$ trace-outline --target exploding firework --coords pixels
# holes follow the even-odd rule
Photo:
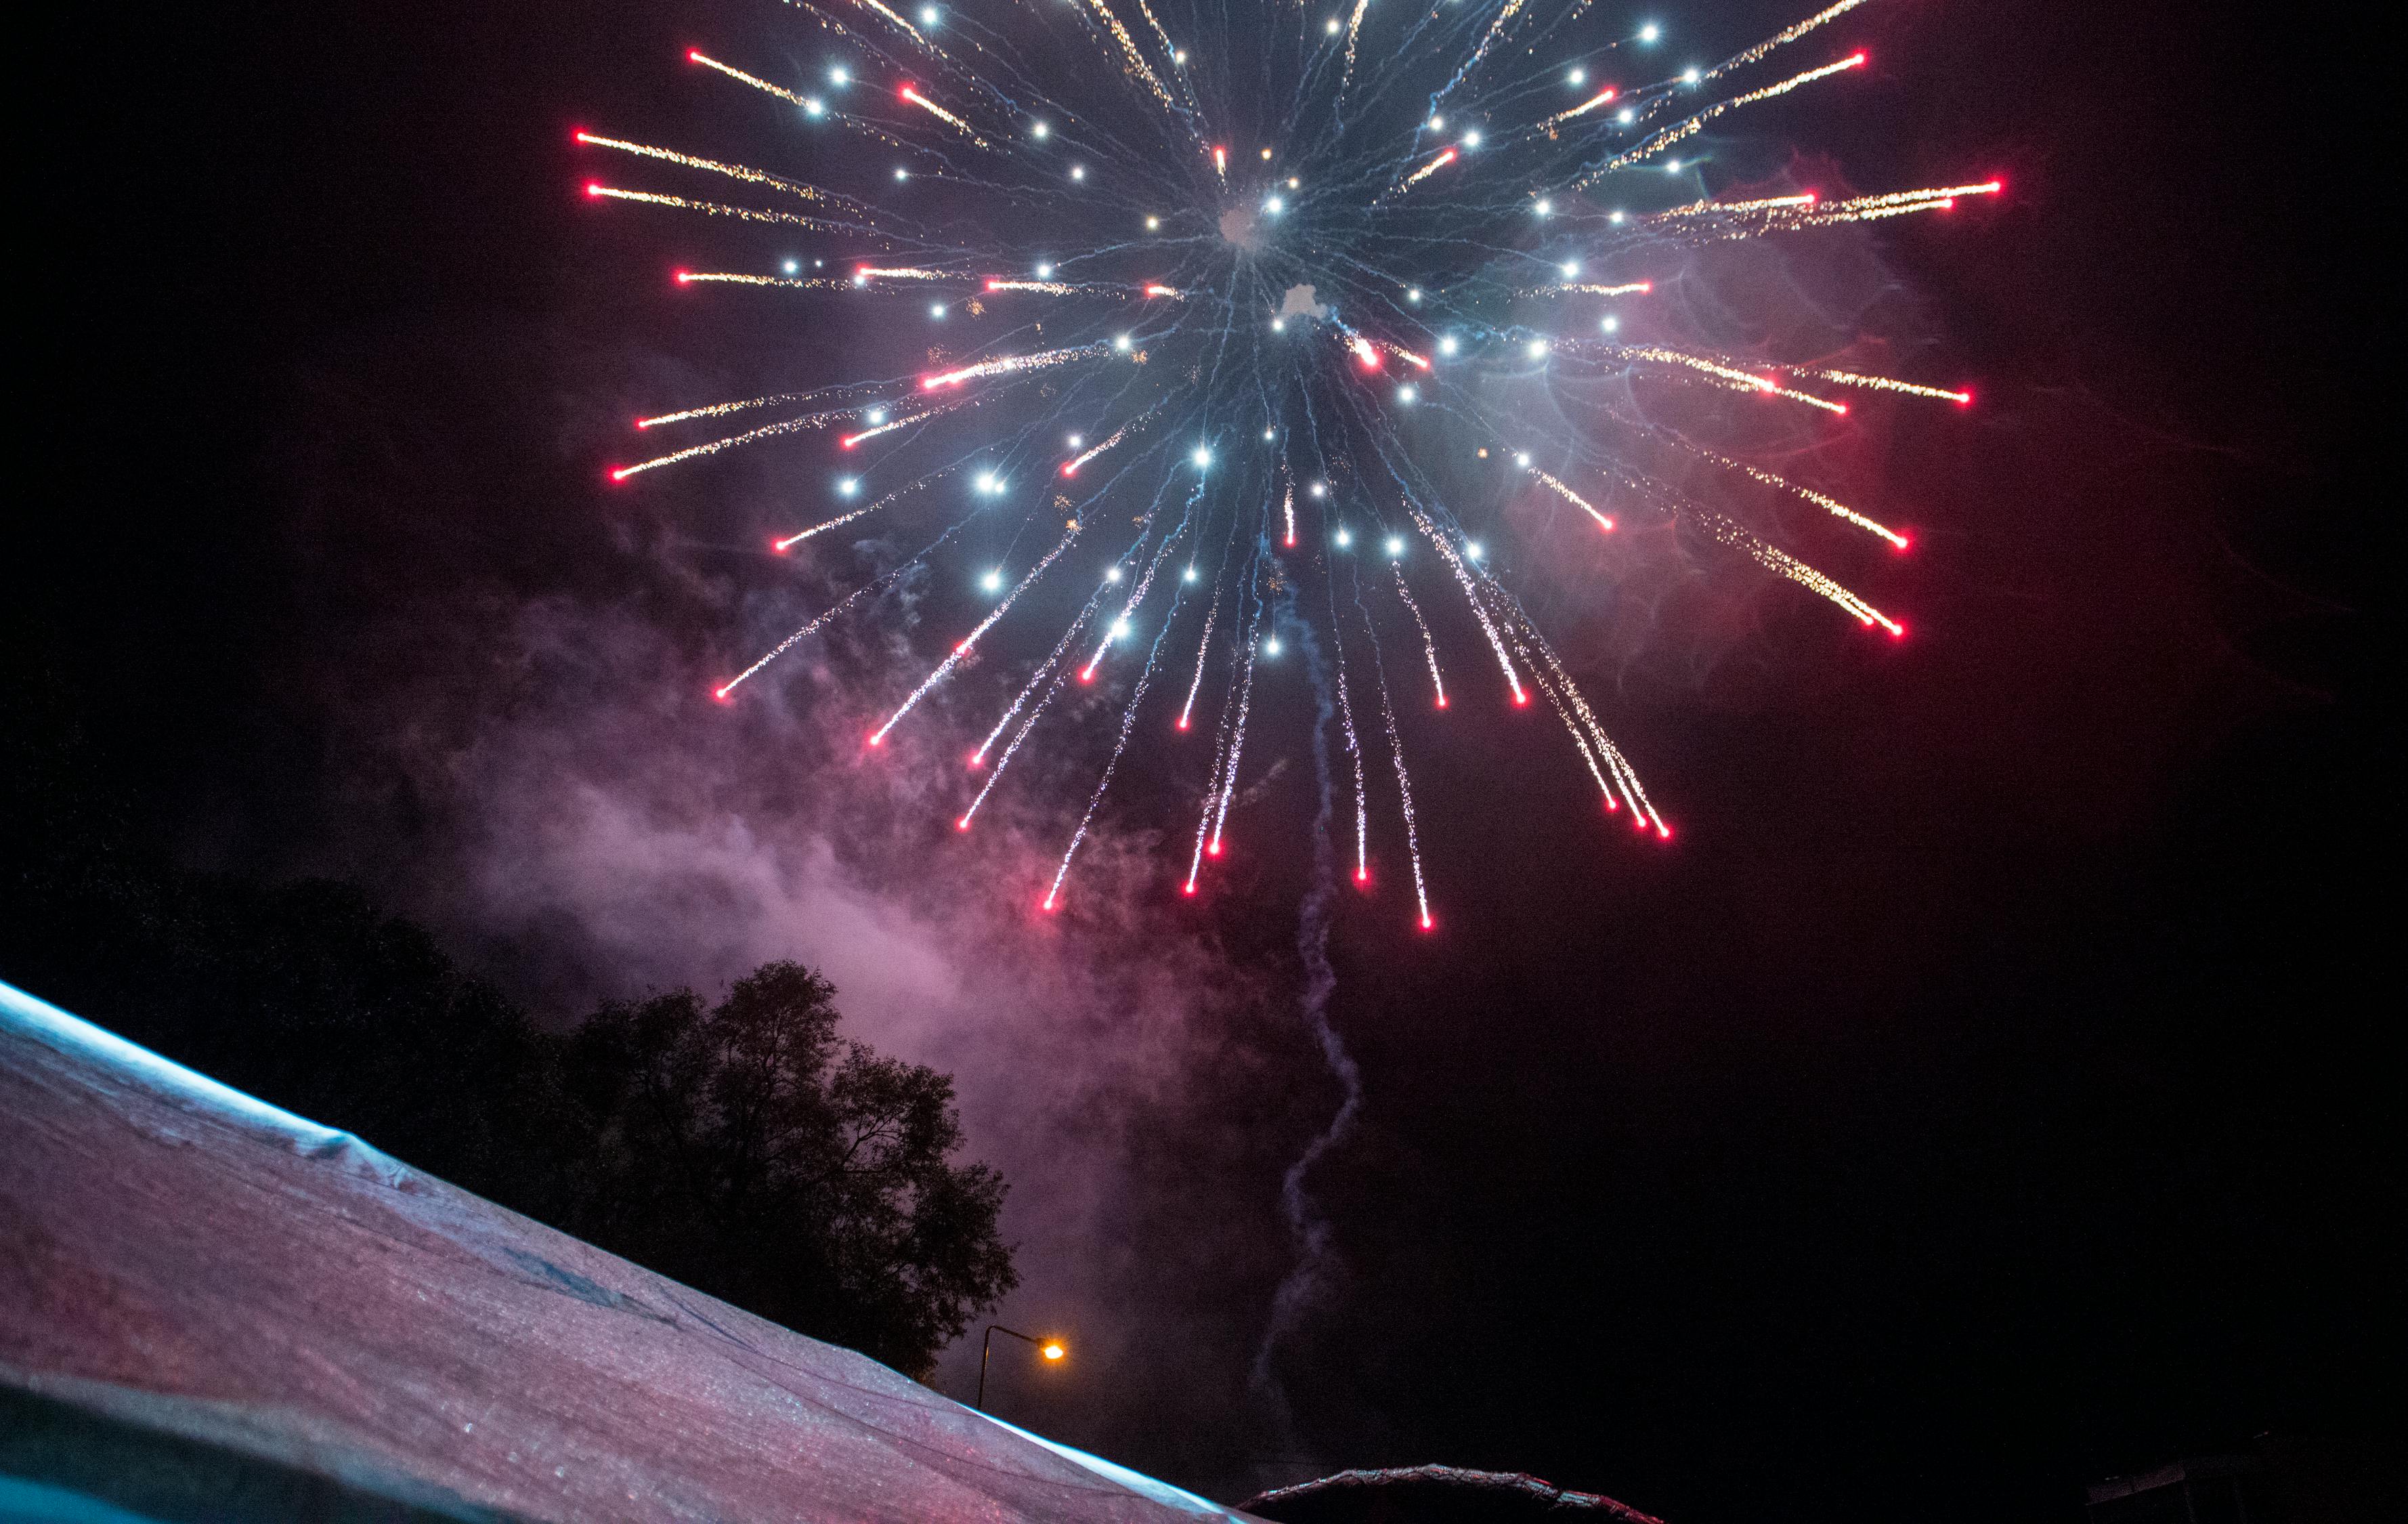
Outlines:
[[[1157,12],[1148,0],[1034,0],[953,10],[882,0],[796,0],[823,44],[813,65],[687,55],[732,108],[767,108],[794,133],[805,174],[580,131],[595,153],[622,155],[646,186],[588,182],[597,199],[750,225],[811,245],[752,266],[676,272],[681,286],[767,290],[803,305],[798,323],[868,328],[953,319],[924,371],[738,399],[686,399],[636,424],[661,452],[608,472],[621,482],[750,445],[825,451],[853,504],[778,538],[782,552],[873,514],[922,549],[859,582],[715,691],[723,701],[838,618],[869,618],[901,579],[922,568],[952,567],[984,523],[1036,549],[1025,568],[962,568],[992,606],[926,668],[891,673],[872,748],[973,664],[979,640],[999,625],[1022,624],[1033,667],[995,695],[995,725],[968,755],[957,828],[968,831],[1042,722],[1102,669],[1125,684],[1110,753],[1043,890],[1051,911],[1132,740],[1159,731],[1186,745],[1211,735],[1207,782],[1193,800],[1185,893],[1220,855],[1237,794],[1255,690],[1285,619],[1306,619],[1331,681],[1354,787],[1354,880],[1369,886],[1370,779],[1351,671],[1396,784],[1387,798],[1407,854],[1418,927],[1435,926],[1396,697],[1419,686],[1449,707],[1446,669],[1455,667],[1455,714],[1487,693],[1509,710],[1533,690],[1556,715],[1609,811],[1668,839],[1636,770],[1469,525],[1522,493],[1569,504],[1611,546],[1616,526],[1679,525],[1702,553],[1731,555],[1892,637],[1903,627],[1815,562],[1859,557],[1865,539],[1904,551],[1907,537],[1826,493],[1713,447],[1627,399],[1680,390],[1719,406],[1799,409],[1804,427],[1842,428],[1851,389],[1913,404],[1971,404],[1971,393],[1932,380],[1869,374],[1817,357],[1776,364],[1687,337],[1661,311],[1681,259],[1708,246],[1942,210],[2001,189],[1996,180],[1826,198],[1806,186],[1696,194],[1707,126],[1764,101],[1839,88],[1862,66],[1841,1],[1710,65],[1678,66],[1658,26],[1615,27],[1584,3]],[[1786,544],[1711,482],[1749,483],[1821,510],[1830,544]],[[1469,617],[1466,649],[1442,659],[1441,602]],[[968,509],[937,483],[974,486]]]

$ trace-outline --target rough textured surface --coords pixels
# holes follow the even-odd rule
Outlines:
[[[1525,1474],[1475,1471],[1438,1465],[1411,1468],[1352,1471],[1263,1493],[1243,1504],[1245,1510],[1282,1524],[1501,1524],[1508,1520],[1584,1518],[1626,1524],[1663,1524],[1660,1520],[1600,1494],[1565,1490]]]
[[[702,1519],[1168,1521],[1243,1516],[975,1414],[864,1357],[796,1335],[401,1165],[353,1139],[261,1104],[0,985],[0,1467],[34,1483],[80,1485],[56,1473],[60,1445],[37,1441],[79,1426],[81,1450],[147,1435],[198,1487],[317,1487],[347,1502],[314,1517]],[[194,1455],[225,1457],[241,1476],[211,1481]]]

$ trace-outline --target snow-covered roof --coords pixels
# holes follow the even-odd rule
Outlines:
[[[192,1517],[193,1489],[218,1489],[225,1517],[270,1517],[305,1496],[457,1518],[1187,1523],[1245,1516],[971,1411],[865,1357],[797,1335],[408,1168],[357,1139],[265,1105],[0,984],[0,1503],[74,1501]]]

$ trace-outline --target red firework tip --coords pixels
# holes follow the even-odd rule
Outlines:
[[[1835,410],[1840,415],[1845,415],[1848,410],[1848,405],[1844,404],[1834,404]]]
[[[1193,896],[1196,892],[1196,884],[1191,880],[1183,885],[1182,890],[1183,895]]]
[[[715,701],[722,703],[729,702],[733,684],[719,686],[713,690],[713,697]]]
[[[1369,876],[1367,869],[1358,869],[1354,877],[1357,884],[1368,884],[1369,881]]]
[[[1897,553],[1902,554],[1907,554],[1912,544],[1911,537],[1901,535],[1894,547]]]
[[[1603,520],[1601,524],[1601,532],[1612,532],[1616,527],[1615,523],[1612,519],[1609,518]]]
[[[1973,395],[1970,388],[1960,390],[1956,404],[1961,408],[1970,408],[1973,401]]]
[[[1618,812],[1619,805],[1612,797],[1608,796],[1604,800],[1604,805],[1609,813]]]
[[[1516,690],[1514,694],[1514,702],[1516,706],[1526,705],[1528,701],[1526,692]]]
[[[1075,463],[1066,462],[1061,468],[1061,474],[1066,478],[1075,477]]]
[[[588,136],[582,128],[572,128],[572,142],[582,144],[588,140]]]
[[[674,272],[674,280],[681,285],[688,282],[693,279],[690,273],[681,269]]]
[[[1670,841],[1673,834],[1669,826],[1659,822],[1656,827],[1660,841]]]
[[[1182,716],[1177,723],[1177,729],[1183,731],[1189,727],[1189,722],[1187,716]]]
[[[1041,901],[1040,908],[1045,913],[1054,913],[1055,910],[1054,896],[1051,893]]]
[[[958,819],[956,823],[957,831],[967,832],[970,828],[971,823],[969,816],[965,816]]]
[[[1901,623],[1894,626],[1890,631],[1891,639],[1896,640],[1902,640],[1906,633],[1905,628]]]
[[[585,194],[590,197],[599,197],[602,194],[602,188],[598,183],[589,182],[585,188]]]
[[[1296,543],[1295,537],[1291,534],[1285,538],[1284,546],[1292,548]]]
[[[1093,668],[1082,670],[1080,680],[1082,683],[1093,682]]]
[[[702,62],[703,58],[698,50],[689,49],[686,55],[690,62],[698,64]]]
[[[1853,66],[1860,66],[1868,62],[1869,55],[1867,51],[1860,50],[1844,62]]]
[[[1426,933],[1434,929],[1434,921],[1426,913],[1421,916],[1419,923],[1420,929]]]
[[[845,437],[839,440],[840,449],[849,450],[853,449],[857,441],[857,437]]]
[[[1436,707],[1442,710],[1448,707],[1448,701],[1444,696],[1440,694],[1436,700]]]
[[[622,482],[631,473],[632,468],[613,467],[606,467],[606,479],[614,483]]]
[[[773,537],[768,542],[770,554],[782,555],[788,553],[788,542],[783,539]]]
[[[1221,843],[1216,841],[1209,845],[1207,849],[1207,855],[1216,857],[1221,855]]]
[[[882,734],[877,733],[871,733],[867,739],[867,745],[872,748],[877,748],[882,746]]]

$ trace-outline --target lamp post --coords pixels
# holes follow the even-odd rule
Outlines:
[[[986,1328],[982,1347],[982,1358],[977,1397],[973,1404],[974,1409],[983,1412],[983,1392],[991,1351],[992,1335],[999,1331],[1037,1346],[1041,1358],[1050,1362],[1062,1360],[1067,1356],[1067,1345],[1057,1338],[1038,1338],[1000,1325],[990,1324]]]

